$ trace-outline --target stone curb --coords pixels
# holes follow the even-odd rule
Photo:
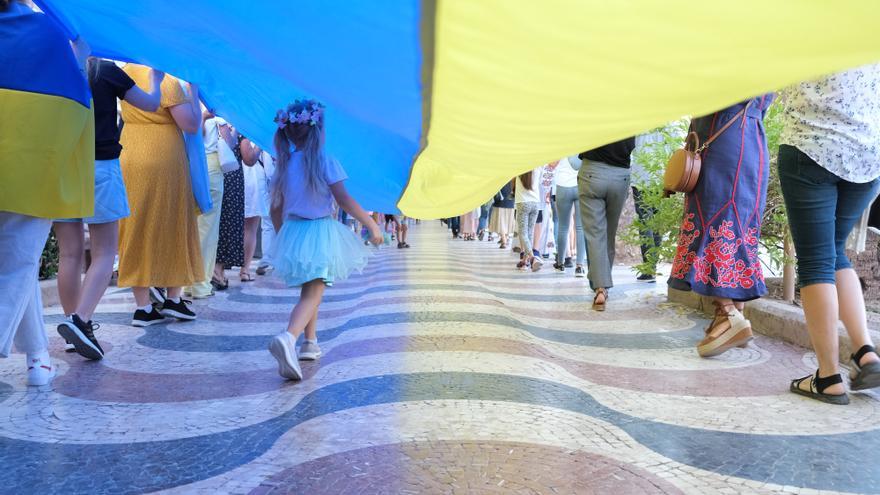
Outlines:
[[[746,304],[744,312],[745,317],[751,321],[753,330],[758,333],[809,349],[813,346],[811,346],[804,316],[803,309],[792,304],[770,299],[759,299]],[[715,312],[710,298],[691,292],[668,288],[668,301],[681,304],[698,310],[710,317]],[[848,364],[849,357],[852,352],[849,338],[842,324],[838,324],[838,331],[841,363]],[[880,332],[872,328],[870,332],[875,343],[880,342]]]
[[[53,278],[54,279],[42,280],[39,282],[42,296],[42,304],[44,308],[51,306],[60,304],[57,286],[57,280]]]

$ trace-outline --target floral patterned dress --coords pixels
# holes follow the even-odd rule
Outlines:
[[[702,295],[745,301],[758,298],[767,293],[759,255],[759,240],[769,178],[768,151],[763,122],[764,115],[775,97],[769,94],[753,99],[748,109],[745,124],[735,123],[716,139],[703,154],[701,176],[694,191],[686,196],[683,219],[669,283],[670,287],[681,290],[692,290]],[[708,116],[693,119],[691,130],[697,132],[702,143],[736,115],[749,101],[745,101]]]

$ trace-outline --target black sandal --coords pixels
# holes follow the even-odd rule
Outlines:
[[[851,356],[854,368],[851,374],[851,390],[863,390],[880,387],[880,362],[872,362],[863,366],[858,365],[860,361],[865,354],[872,352],[877,353],[876,349],[870,345],[863,345],[856,353]]]
[[[825,394],[824,390],[831,386],[844,383],[840,374],[836,374],[820,379],[818,369],[815,374],[791,381],[790,392],[830,404],[839,405],[847,405],[850,401],[847,393],[839,394]],[[810,380],[809,390],[804,390],[800,386],[805,380]]]

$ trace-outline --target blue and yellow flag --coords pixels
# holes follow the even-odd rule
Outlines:
[[[10,11],[0,13],[0,210],[46,218],[86,217],[92,215],[94,195],[94,126],[88,85],[75,60],[69,43],[56,24],[45,15],[32,12],[22,5],[13,3]]]
[[[304,95],[327,103],[327,147],[347,169],[351,193],[369,209],[426,218],[460,214],[485,202],[511,177],[544,163],[644,131],[685,115],[701,115],[802,80],[880,60],[880,9],[876,0],[750,0],[697,2],[685,0],[268,0],[255,3],[236,0],[144,0],[120,2],[101,0],[36,0],[39,5],[88,39],[97,55],[146,64],[199,84],[209,106],[267,149],[271,149],[275,110]]]

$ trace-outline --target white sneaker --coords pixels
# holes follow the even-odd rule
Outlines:
[[[28,358],[28,367],[27,386],[44,386],[49,384],[56,375],[56,371],[48,357],[42,358]]]
[[[269,345],[269,351],[278,363],[278,372],[282,377],[295,380],[302,380],[303,376],[298,360],[296,350],[295,341],[290,333],[285,331],[273,337]]]
[[[310,361],[314,361],[318,359],[322,354],[321,350],[317,343],[310,342],[308,341],[304,341],[299,350],[299,360]]]

